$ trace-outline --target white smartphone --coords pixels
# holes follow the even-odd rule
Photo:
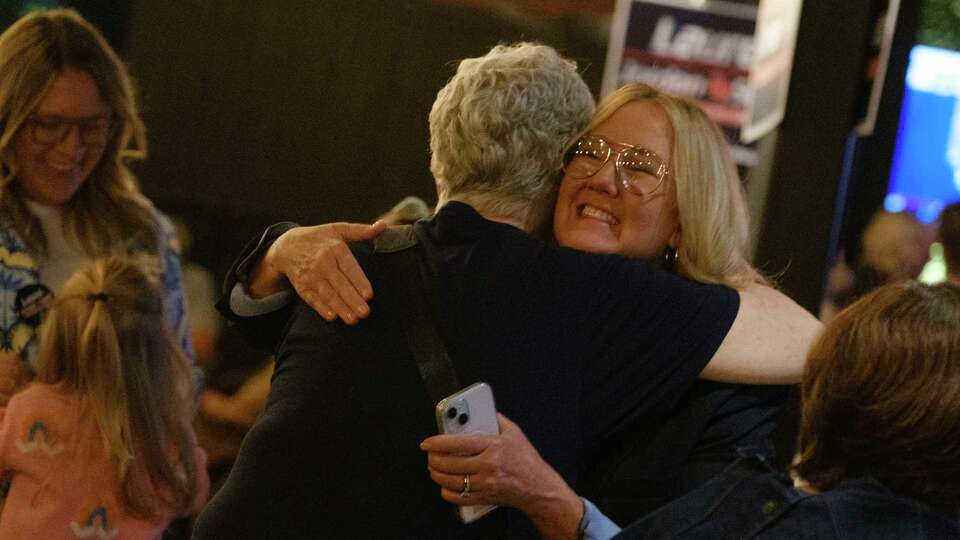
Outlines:
[[[438,402],[436,406],[436,417],[439,432],[445,434],[467,434],[471,433],[490,434],[499,434],[499,429],[492,389],[485,382],[478,382]],[[458,506],[460,520],[466,523],[471,523],[495,509],[495,505]]]

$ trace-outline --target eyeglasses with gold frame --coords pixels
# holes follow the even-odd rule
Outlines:
[[[574,178],[582,179],[591,177],[601,170],[612,157],[617,177],[624,188],[638,195],[646,197],[656,192],[670,174],[670,170],[662,158],[655,153],[639,146],[609,141],[597,135],[589,134],[580,138],[570,149],[564,157],[564,172]]]

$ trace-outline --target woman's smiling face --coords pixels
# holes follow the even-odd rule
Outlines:
[[[18,181],[26,198],[46,205],[61,206],[70,200],[89,177],[104,153],[107,143],[103,135],[109,135],[110,110],[90,74],[68,66],[56,78],[29,118],[20,129],[15,139],[15,158],[18,169]],[[37,131],[53,132],[58,124],[71,126],[59,140],[53,139],[48,142],[37,140]]]
[[[566,173],[560,186],[554,214],[554,233],[559,245],[591,252],[616,254],[653,261],[661,259],[667,246],[678,247],[680,240],[680,226],[676,200],[676,192],[674,180],[668,175],[654,193],[648,196],[642,196],[625,189],[621,183],[614,163],[616,156],[612,155],[603,167],[592,176],[585,178],[576,178]],[[671,150],[674,133],[668,117],[658,105],[650,101],[632,101],[619,108],[608,118],[590,132],[611,143],[614,151],[628,145],[642,148],[657,154],[669,167],[672,162]]]

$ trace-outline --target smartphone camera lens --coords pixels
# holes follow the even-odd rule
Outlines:
[[[453,419],[457,417],[458,412],[456,408],[452,407],[447,410],[446,414],[448,418],[452,420]]]
[[[469,422],[469,415],[466,413],[461,413],[458,418],[458,422],[462,425],[464,425]]]

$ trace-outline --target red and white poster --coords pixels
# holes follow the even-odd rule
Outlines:
[[[689,97],[697,101],[727,135],[734,159],[742,165],[753,166],[758,158],[756,149],[746,142],[742,132],[747,130],[751,142],[782,120],[801,0],[655,0],[618,0],[614,17],[602,89],[604,95],[618,87],[631,82],[646,82],[669,92]],[[754,106],[758,90],[762,90],[763,98],[760,109]],[[758,20],[763,5],[763,28],[758,28]],[[764,58],[754,56],[759,47]],[[758,43],[757,36],[766,40]]]

